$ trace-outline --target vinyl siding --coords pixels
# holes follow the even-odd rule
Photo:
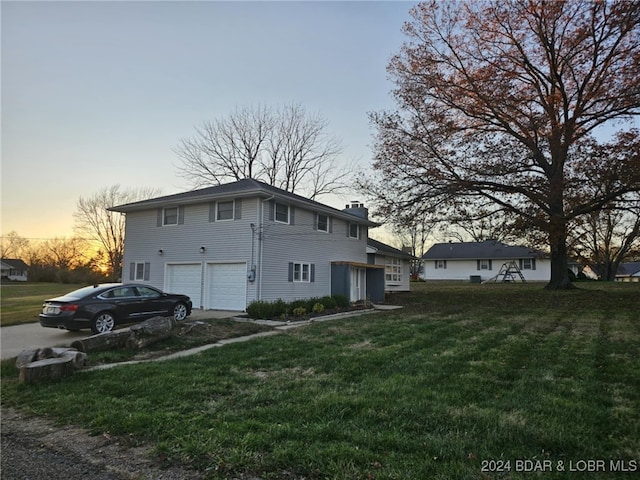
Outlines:
[[[251,256],[252,234],[251,223],[255,223],[257,214],[257,199],[242,199],[242,216],[240,220],[233,220],[209,222],[209,203],[184,206],[184,223],[180,225],[164,226],[157,226],[157,210],[127,213],[126,238],[122,277],[126,282],[129,278],[129,265],[133,262],[150,262],[150,274],[148,283],[159,288],[165,288],[166,265],[171,264],[197,263],[203,266],[208,263],[250,262]],[[255,284],[248,281],[247,294],[249,298],[255,297]],[[200,253],[200,246],[205,246],[205,253]],[[163,255],[158,254],[159,249],[163,249]]]
[[[347,222],[333,217],[331,233],[314,230],[314,211],[295,208],[295,225],[288,225],[269,220],[268,208],[265,208],[265,232],[262,249],[261,299],[268,301],[280,299],[287,301],[331,294],[331,261],[346,261],[367,263],[366,249],[367,227],[362,227],[361,238],[357,240],[348,237]],[[288,262],[315,264],[315,282],[288,282]]]
[[[410,262],[404,259],[401,259],[402,274],[402,278],[401,282],[387,282],[385,276],[385,291],[391,292],[400,291],[410,291]],[[383,254],[379,253],[374,255],[374,265],[381,265],[386,267],[386,261],[387,257]],[[386,270],[385,273],[386,276]]]
[[[254,264],[257,268],[255,281],[247,281],[247,304],[256,299],[269,300],[290,300],[331,294],[331,261],[366,262],[367,227],[362,226],[359,240],[348,237],[348,221],[336,218],[332,218],[332,233],[314,230],[314,211],[295,206],[294,225],[280,223],[269,219],[270,210],[269,203],[256,197],[242,198],[241,218],[237,220],[210,221],[210,202],[183,206],[183,224],[168,226],[158,226],[157,209],[127,212],[125,249],[123,267],[123,279],[128,282],[130,263],[150,263],[149,279],[146,283],[165,290],[168,264],[199,264],[202,271],[202,300],[206,298],[206,279],[207,265],[218,263],[245,263],[248,274]],[[309,263],[315,266],[315,282],[288,282],[289,262]],[[205,246],[205,253],[200,253],[200,246]],[[157,253],[161,248],[164,254]]]

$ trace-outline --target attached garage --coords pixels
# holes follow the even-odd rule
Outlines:
[[[165,279],[165,285],[164,290],[170,293],[178,293],[187,295],[192,299],[193,308],[201,308],[202,304],[201,300],[202,282],[202,264],[168,264]]]
[[[247,268],[246,263],[220,263],[220,264],[207,264],[207,278],[206,287],[207,291],[205,308],[221,310],[244,311],[246,307],[247,283]]]

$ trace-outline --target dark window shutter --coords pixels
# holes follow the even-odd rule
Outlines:
[[[311,264],[310,267],[310,282],[315,282],[315,264]]]
[[[242,202],[241,199],[236,199],[234,203],[234,220],[238,220],[241,219]]]
[[[135,281],[135,272],[136,266],[134,262],[131,262],[130,265],[129,279],[133,281],[134,279]]]
[[[350,230],[351,224],[348,222],[346,222],[346,233],[347,237],[350,237]]]
[[[183,206],[179,206],[178,209],[178,224],[180,225],[184,224],[184,208]]]
[[[289,282],[293,282],[293,280],[294,264],[291,262],[289,262],[288,267],[288,280]]]
[[[434,268],[437,269],[438,269],[438,261],[436,260],[434,260]]]
[[[481,261],[479,260],[477,260],[477,270],[480,270],[481,268]]]
[[[164,209],[160,208],[158,209],[157,210],[157,226],[160,227],[163,225],[163,210]]]
[[[521,271],[523,268],[523,260],[521,259],[519,259],[519,267]]]
[[[313,229],[316,230],[318,229],[318,215],[315,211],[313,214]]]
[[[295,210],[293,206],[289,206],[289,223],[290,225],[294,225],[295,223]]]
[[[215,222],[216,218],[216,204],[215,202],[211,202],[209,205],[209,222]]]
[[[491,270],[492,270],[492,262],[491,258],[488,262],[488,269]]]
[[[144,267],[144,279],[145,281],[149,281],[150,277],[150,262],[145,262]]]
[[[532,270],[536,270],[536,259],[534,258],[532,258]]]
[[[269,203],[269,220],[273,221],[275,218],[275,202],[276,201],[272,200]]]
[[[448,261],[444,260],[444,267],[446,270],[447,266],[447,262]]]

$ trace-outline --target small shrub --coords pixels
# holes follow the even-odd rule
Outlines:
[[[349,301],[346,295],[334,295],[333,298],[335,300],[337,308],[338,307],[345,308],[349,306]]]
[[[325,306],[322,303],[318,302],[313,305],[312,310],[315,313],[321,313],[325,310]]]
[[[272,309],[272,305],[268,302],[262,301],[252,301],[247,307],[246,311],[249,316],[254,319],[266,319],[271,318]]]
[[[337,304],[336,300],[331,296],[327,296],[320,298],[319,302],[326,308],[324,309],[332,309],[336,308]]]
[[[307,311],[305,307],[295,307],[297,308],[293,309],[293,315],[296,316],[302,316],[306,315]]]

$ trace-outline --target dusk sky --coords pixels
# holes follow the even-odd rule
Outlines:
[[[79,196],[89,197],[102,188],[117,184],[125,188],[154,187],[167,194],[190,190],[191,186],[177,174],[178,159],[172,149],[204,121],[226,116],[238,106],[300,104],[310,113],[320,113],[328,122],[328,132],[342,139],[344,161],[356,161],[365,169],[371,165],[372,130],[367,113],[395,107],[385,67],[405,39],[400,30],[414,2],[124,2],[1,2],[2,55],[2,235],[14,230],[24,238],[41,239],[73,235],[73,214]],[[344,200],[336,198],[331,205],[340,209]]]

